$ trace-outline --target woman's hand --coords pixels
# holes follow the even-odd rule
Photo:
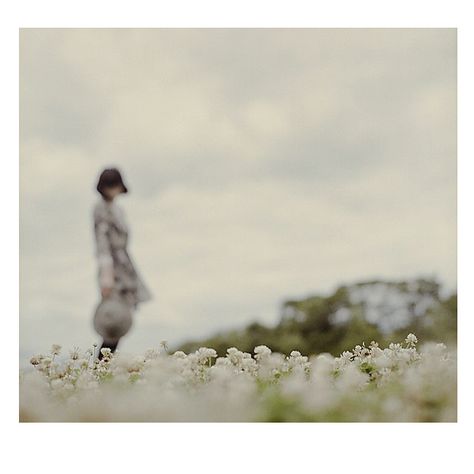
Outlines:
[[[101,293],[103,298],[108,298],[110,296],[112,289],[111,287],[106,286],[102,286],[101,289]]]

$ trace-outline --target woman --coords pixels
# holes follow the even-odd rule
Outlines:
[[[116,202],[116,198],[119,194],[129,192],[117,168],[106,168],[100,175],[96,189],[100,193],[100,197],[94,207],[93,214],[94,230],[96,245],[96,255],[98,262],[98,281],[103,302],[114,298],[122,303],[118,305],[112,326],[104,321],[105,317],[101,311],[97,311],[94,321],[94,326],[103,339],[99,352],[98,357],[102,358],[101,349],[107,347],[114,353],[120,339],[129,329],[131,325],[131,313],[137,309],[139,303],[150,300],[152,295],[140,277],[127,251],[127,247],[129,231],[123,210]],[[109,304],[108,310],[115,307]]]

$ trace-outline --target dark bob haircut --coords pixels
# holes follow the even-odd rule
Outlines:
[[[105,197],[104,194],[104,189],[108,187],[114,187],[118,185],[122,187],[122,192],[127,194],[128,189],[123,182],[120,172],[117,168],[105,168],[100,175],[96,189],[101,195]]]

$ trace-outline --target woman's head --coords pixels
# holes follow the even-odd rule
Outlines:
[[[107,168],[102,171],[99,177],[98,183],[96,189],[101,194],[104,199],[111,200],[117,195],[121,193],[127,193],[128,189],[123,182],[120,172],[117,168]]]

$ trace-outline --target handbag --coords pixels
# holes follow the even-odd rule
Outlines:
[[[110,342],[118,341],[124,335],[128,332],[132,324],[132,310],[129,302],[118,293],[113,293],[106,298],[102,298],[97,305],[94,313],[93,322],[95,330],[102,336],[105,341]]]

